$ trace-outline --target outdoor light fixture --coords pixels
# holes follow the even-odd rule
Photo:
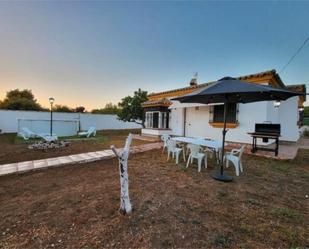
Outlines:
[[[53,105],[55,99],[52,97],[50,97],[49,100],[50,106],[51,104],[50,111],[50,136],[52,136],[53,128],[53,113],[52,109]]]
[[[52,97],[49,98],[49,102],[52,106],[53,104],[55,99]]]
[[[281,102],[276,100],[275,102],[274,100],[274,106],[275,108],[279,108],[279,107],[281,103]]]

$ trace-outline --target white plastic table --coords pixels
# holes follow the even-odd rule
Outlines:
[[[222,142],[218,140],[208,140],[200,138],[181,137],[180,137],[174,137],[170,139],[177,141],[178,142],[186,143],[191,144],[201,145],[199,146],[207,147],[216,151],[217,152],[219,152],[221,150],[222,146]]]
[[[182,143],[200,145],[198,146],[206,147],[214,151],[215,153],[217,163],[219,163],[221,150],[222,150],[222,141],[216,140],[209,140],[201,138],[182,137],[173,137],[171,139],[177,142],[181,142]]]

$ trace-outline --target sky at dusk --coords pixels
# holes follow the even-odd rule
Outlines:
[[[118,103],[122,97],[129,95],[139,88],[152,92],[172,89],[187,86],[194,72],[198,72],[198,83],[219,79],[225,76],[239,76],[272,69],[277,70],[285,84],[306,83],[309,90],[309,42],[286,69],[281,73],[281,69],[309,35],[309,2],[273,2],[204,2],[200,1],[192,2],[141,2],[35,2],[0,2],[0,100],[11,88],[31,89],[38,100],[44,106],[48,106],[48,97],[53,96],[56,104],[64,104],[74,107],[82,105],[89,109],[103,107],[108,102]]]

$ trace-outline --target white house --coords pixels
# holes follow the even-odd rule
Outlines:
[[[223,115],[223,105],[211,105],[180,103],[177,101],[171,101],[172,98],[192,92],[197,89],[212,83],[197,84],[196,79],[192,79],[188,87],[149,94],[148,101],[144,102],[143,106],[145,113],[145,128],[141,130],[143,135],[151,135],[158,136],[165,134],[193,137],[198,136],[213,139],[222,139]],[[273,101],[268,101],[245,104],[229,104],[228,109],[227,126],[229,130],[226,136],[227,141],[239,143],[251,143],[252,139],[247,133],[255,131],[255,123],[275,123],[281,125],[281,135],[280,140],[291,141],[296,142],[299,138],[299,108],[302,107],[306,97],[294,97],[280,103],[280,107],[275,107]],[[305,92],[305,85],[297,85],[285,86],[281,79],[275,70],[271,70],[255,74],[238,77],[237,79],[262,84],[270,85],[274,87],[292,89],[290,90]]]

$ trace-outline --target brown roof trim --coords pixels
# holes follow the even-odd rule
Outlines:
[[[171,101],[165,98],[157,100],[149,100],[145,102],[142,103],[142,107],[157,106],[169,106],[173,103]]]
[[[283,82],[279,75],[276,71],[275,69],[271,70],[270,70],[254,74],[243,76],[237,77],[237,79],[242,80],[244,80],[254,78],[260,78],[269,75],[269,76],[273,76],[278,83],[280,87],[284,88],[286,87]]]
[[[238,77],[235,77],[240,80],[245,80],[253,78],[261,78],[269,75],[270,77],[274,77],[275,79],[278,83],[280,87],[285,88],[285,86],[280,77],[276,72],[276,70],[270,70],[262,72],[261,72],[254,74],[247,75]],[[211,81],[211,82],[204,83],[193,86],[190,86],[182,88],[175,89],[166,91],[154,93],[150,93],[148,96],[148,97],[152,97],[157,95],[173,93],[181,92],[189,90],[192,90],[207,86],[208,85],[214,82],[215,81]]]
[[[293,85],[287,85],[286,87],[287,89],[295,92],[304,93],[306,94],[306,85],[304,84],[295,84]],[[303,96],[304,101],[306,101],[306,95]]]
[[[294,91],[302,93],[306,93],[306,85],[304,84],[294,84],[292,85],[287,85],[286,88],[292,91]]]

